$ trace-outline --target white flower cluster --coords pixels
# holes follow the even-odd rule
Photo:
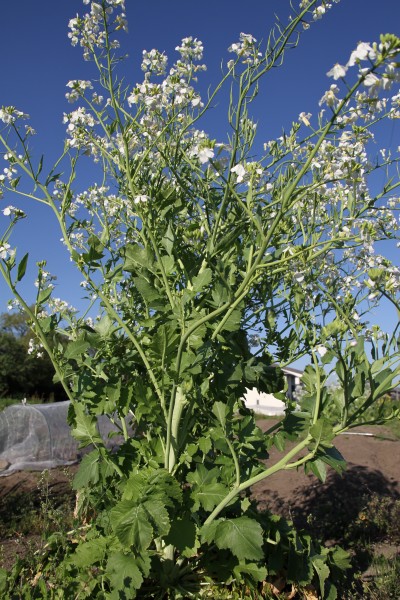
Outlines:
[[[10,205],[5,208],[2,210],[4,216],[10,216],[14,218],[18,218],[18,219],[26,217],[26,214],[22,210],[11,205]]]
[[[106,44],[106,33],[103,27],[104,19],[109,23],[110,31],[113,24],[115,30],[123,30],[127,31],[127,22],[125,12],[118,13],[112,24],[110,18],[113,13],[115,8],[120,8],[123,12],[125,8],[124,0],[102,0],[102,2],[92,2],[84,0],[84,4],[90,4],[90,12],[81,17],[77,16],[69,21],[69,27],[70,31],[68,35],[73,46],[77,46],[78,42],[83,49],[83,55],[85,60],[89,60],[95,48],[104,48]],[[118,48],[120,43],[116,40],[112,40],[110,44],[112,48]]]
[[[13,124],[19,119],[25,119],[29,118],[29,115],[18,110],[12,106],[3,106],[0,110],[0,120],[7,125]]]
[[[43,344],[31,338],[29,341],[28,346],[27,352],[29,355],[33,355],[37,358],[39,358],[43,357]]]
[[[371,68],[374,62],[379,58],[387,58],[396,53],[396,48],[391,48],[390,41],[383,41],[379,45],[375,44],[371,45],[367,42],[360,42],[355,50],[353,50],[348,61],[345,66],[337,63],[327,72],[327,76],[331,77],[335,80],[341,79],[345,77],[349,68],[358,65],[359,67],[359,75],[362,79],[362,83],[368,90],[370,96],[376,95],[380,89],[388,90],[394,82],[400,82],[400,74],[395,62],[388,62],[384,71],[380,76]],[[365,67],[361,67],[361,62],[369,62],[369,66]],[[326,102],[330,107],[335,103]]]
[[[82,149],[85,154],[98,157],[100,147],[105,149],[109,146],[107,139],[96,134],[95,129],[97,122],[91,113],[87,112],[86,108],[80,107],[70,113],[64,113],[63,124],[67,124],[67,133],[69,137],[67,140],[68,145],[72,148]]]
[[[233,43],[228,49],[228,51],[237,55],[237,57],[241,59],[244,64],[256,66],[260,61],[262,54],[258,51],[257,40],[250,34],[240,33],[239,42]],[[235,61],[228,61],[228,68],[232,68]]]
[[[141,69],[149,75],[151,74],[156,75],[163,75],[166,73],[166,69],[168,60],[167,56],[155,49],[153,49],[150,51],[143,50],[143,57],[141,67]]]
[[[70,80],[66,85],[73,90],[65,95],[67,99],[70,103],[74,102],[84,95],[86,89],[93,89],[93,85],[90,81],[82,80]]]

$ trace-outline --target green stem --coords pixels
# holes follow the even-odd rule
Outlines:
[[[288,470],[297,466],[296,462],[294,463],[289,463],[290,459],[307,446],[313,438],[309,434],[303,441],[298,444],[279,461],[274,465],[259,474],[252,477],[238,486],[233,488],[217,506],[206,520],[204,524],[206,525],[212,522],[232,500],[234,498],[241,492],[256,484],[282,469]]]

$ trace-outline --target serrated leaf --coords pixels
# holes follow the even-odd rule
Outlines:
[[[145,501],[142,505],[155,528],[157,536],[162,536],[166,535],[169,531],[170,527],[170,521],[168,512],[165,507],[162,501],[157,499],[152,499]]]
[[[29,253],[26,253],[20,262],[18,266],[17,278],[17,282],[21,281],[24,276],[25,275],[28,261]]]
[[[147,280],[142,277],[134,277],[133,280],[136,288],[139,292],[143,298],[146,303],[149,304],[154,301],[160,298],[160,294],[158,290]]]
[[[212,410],[213,414],[215,415],[218,421],[221,425],[224,430],[225,428],[226,422],[226,418],[229,412],[229,408],[225,403],[218,401],[214,403]]]
[[[131,555],[127,555],[120,552],[115,552],[109,556],[106,568],[106,573],[109,578],[112,587],[117,590],[123,592],[123,596],[126,600],[135,598],[136,594],[136,590],[140,588],[143,582],[143,577],[138,566],[137,566],[135,558]]]
[[[133,272],[137,272],[139,267],[143,267],[152,272],[154,268],[154,262],[153,257],[151,251],[147,248],[143,248],[137,245],[127,245],[125,253],[125,257],[124,270]]]
[[[87,568],[103,560],[106,554],[108,540],[104,537],[84,542],[79,544],[75,551],[68,560],[80,568]]]
[[[95,485],[99,480],[99,459],[100,455],[98,450],[96,449],[91,452],[83,457],[80,464],[77,472],[74,477],[72,485],[73,489],[77,490],[82,488],[86,486],[90,483]]]
[[[225,498],[229,491],[222,483],[218,482],[220,475],[219,468],[214,468],[208,471],[205,466],[201,464],[197,466],[196,471],[188,474],[187,481],[192,484],[192,488],[191,497],[194,502],[193,508],[196,512],[201,505],[206,511],[210,511]]]
[[[340,474],[344,472],[347,466],[346,462],[342,455],[336,447],[332,447],[324,450],[324,454],[319,456],[320,459],[330,466],[337,472]]]
[[[114,326],[113,323],[110,318],[106,315],[98,322],[94,325],[94,328],[97,333],[103,338],[107,337],[114,330]]]
[[[193,290],[195,293],[199,293],[207,286],[211,283],[212,279],[212,273],[211,269],[207,268],[197,275],[198,276],[193,277],[192,282]]]
[[[325,582],[329,576],[330,572],[329,568],[321,558],[313,558],[312,561],[313,566],[318,576],[320,585],[320,589],[322,598],[324,598],[325,586]]]
[[[317,420],[315,424],[310,428],[310,433],[315,441],[317,445],[331,446],[331,441],[335,436],[333,430],[332,424],[328,422],[322,418]]]
[[[198,446],[201,451],[205,454],[208,454],[212,447],[212,443],[210,437],[200,437],[198,441]]]
[[[111,512],[111,518],[112,526],[118,538],[123,545],[127,547],[135,546],[136,551],[145,550],[150,544],[153,538],[153,527],[149,522],[147,513],[142,506],[138,506],[135,501],[127,500],[123,500],[114,507]]]
[[[68,344],[64,355],[66,359],[76,359],[86,352],[86,351],[90,346],[89,342],[81,338]]]
[[[217,525],[214,532],[213,539],[219,549],[228,549],[240,560],[261,560],[264,555],[262,548],[263,542],[263,532],[259,523],[248,517],[244,516],[239,518],[222,520],[217,521]]]
[[[253,582],[260,582],[265,580],[267,576],[268,572],[265,567],[261,567],[254,563],[244,563],[238,565],[234,567],[234,575],[238,581],[245,579],[245,580],[249,579]]]
[[[102,439],[98,431],[95,418],[85,413],[84,407],[78,403],[74,403],[73,407],[75,415],[76,424],[72,430],[72,434],[80,443],[80,448],[84,448],[91,444],[98,444],[103,445]]]

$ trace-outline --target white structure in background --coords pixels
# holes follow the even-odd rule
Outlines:
[[[274,415],[283,415],[285,408],[285,403],[277,399],[271,394],[260,392],[255,388],[247,391],[244,397],[245,403],[247,407],[257,413],[273,416]],[[304,372],[290,367],[281,369],[286,377],[288,384],[288,388],[286,394],[291,400],[296,399],[296,391],[301,385],[301,377]]]

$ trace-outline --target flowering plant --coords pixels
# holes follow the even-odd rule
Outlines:
[[[197,89],[197,76],[204,70],[201,41],[187,36],[176,49],[179,59],[168,69],[168,57],[157,50],[143,51],[143,80],[129,88],[119,78],[119,42],[113,37],[128,27],[123,0],[84,0],[89,12],[69,21],[70,39],[98,69],[99,81],[68,81],[67,101],[80,105],[63,116],[67,134],[64,153],[47,175],[43,175],[43,160],[36,164],[30,150],[32,127],[24,125],[28,116],[14,107],[0,108],[1,140],[8,165],[0,177],[1,195],[19,194],[45,204],[53,212],[69,256],[81,274],[90,306],[100,310],[94,322],[53,296],[52,277],[39,262],[35,309],[22,298],[18,285],[25,275],[29,255],[19,258],[9,242],[13,228],[26,214],[11,205],[2,210],[10,225],[0,239],[0,270],[20,306],[29,313],[31,328],[50,358],[71,402],[70,419],[74,436],[91,451],[84,457],[73,484],[78,492],[77,513],[93,515],[85,533],[77,533],[62,568],[75,576],[74,598],[199,597],[206,582],[237,580],[253,587],[283,571],[288,581],[318,584],[322,597],[336,598],[332,576],[347,560],[341,549],[324,549],[270,515],[257,513],[249,488],[278,471],[304,468],[325,480],[327,465],[342,473],[346,463],[332,443],[336,435],[362,422],[365,411],[395,386],[399,372],[398,339],[366,324],[367,310],[384,296],[398,307],[399,269],[375,251],[376,242],[397,237],[397,156],[383,150],[378,161],[371,164],[367,151],[379,120],[400,117],[400,93],[390,96],[390,89],[399,82],[400,38],[384,34],[378,43],[360,43],[345,65],[336,65],[327,73],[335,81],[321,99],[317,120],[304,111],[281,138],[265,142],[263,156],[256,161],[251,153],[258,127],[249,115],[260,79],[283,61],[286,48],[297,44],[299,30],[322,16],[331,5],[317,0],[303,0],[287,26],[274,29],[265,48],[247,33],[232,45],[221,83],[204,98]],[[247,387],[271,393],[287,402],[284,418],[264,434],[242,400]],[[231,83],[228,121],[232,134],[227,144],[210,138],[199,127],[220,88]],[[304,389],[299,408],[285,396],[281,368],[306,354],[312,358],[302,378]],[[101,165],[104,179],[84,192],[75,191],[75,180],[83,154]],[[107,414],[119,427],[124,442],[114,454],[106,449],[96,427],[96,416]],[[344,389],[338,418],[325,409],[334,401],[325,383],[332,368]],[[374,194],[368,183],[377,167],[388,174],[386,183]],[[283,456],[271,465],[267,451],[275,445]],[[33,182],[27,193],[25,180]]]

